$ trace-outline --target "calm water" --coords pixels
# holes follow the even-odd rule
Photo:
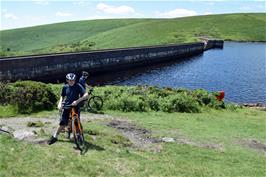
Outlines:
[[[242,103],[246,102],[251,103],[266,103],[266,43],[248,43],[226,42],[223,49],[214,49],[206,51],[204,54],[192,58],[166,64],[162,64],[118,73],[99,77],[94,79],[94,84],[99,84],[103,85],[107,84],[112,85],[144,85],[144,84],[162,87],[175,87],[173,88],[181,87],[191,89],[203,88],[209,91],[215,91],[224,90],[226,95],[226,101]]]

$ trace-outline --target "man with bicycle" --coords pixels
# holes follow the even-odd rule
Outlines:
[[[64,102],[65,106],[66,105],[76,106],[76,110],[77,108],[79,115],[80,113],[80,103],[85,100],[87,99],[88,95],[85,91],[85,90],[80,84],[75,82],[76,78],[76,76],[74,73],[70,73],[66,75],[66,78],[67,84],[64,85],[62,89],[61,96],[58,105],[58,109],[61,110],[62,110],[62,103]],[[61,117],[59,125],[56,132],[54,134],[47,143],[50,145],[56,142],[57,140],[57,138],[60,133],[65,127],[66,126],[68,126],[69,116],[70,110],[66,109],[64,109]]]
[[[83,87],[86,91],[86,88],[90,88],[90,87],[86,82],[87,79],[89,75],[89,73],[85,71],[82,71],[82,75],[79,80],[80,85],[83,86]]]

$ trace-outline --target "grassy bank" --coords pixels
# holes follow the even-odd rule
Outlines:
[[[127,112],[142,112],[161,111],[170,113],[173,112],[178,112],[197,113],[211,109],[235,109],[239,106],[232,104],[226,104],[222,101],[218,101],[216,97],[220,93],[216,92],[212,92],[212,93],[202,89],[195,90],[167,88],[161,88],[153,86],[103,86],[94,88],[94,94],[101,97],[104,102],[102,111],[111,110]],[[55,109],[63,86],[59,84],[45,84],[40,82],[28,81],[16,81],[18,82],[5,84],[0,83],[0,111],[4,113],[0,117],[10,117],[19,114],[25,114],[36,113],[42,111]],[[88,104],[85,104],[85,109],[88,110]]]
[[[0,176],[191,176],[195,177],[200,176],[208,176],[212,177],[219,176],[256,176],[261,177],[266,175],[265,166],[266,161],[262,151],[248,145],[248,141],[253,141],[266,143],[265,126],[265,121],[266,113],[262,111],[258,111],[250,109],[239,109],[235,111],[223,110],[213,110],[201,113],[175,113],[153,112],[139,113],[141,112],[129,113],[117,111],[107,111],[106,113],[122,120],[126,120],[150,131],[152,137],[172,137],[177,139],[181,137],[188,142],[195,142],[193,143],[166,143],[164,142],[152,144],[149,148],[140,149],[129,145],[125,145],[121,142],[116,144],[112,143],[114,138],[122,134],[117,130],[105,125],[112,120],[106,119],[101,119],[84,122],[84,127],[86,131],[85,139],[90,143],[88,151],[83,156],[73,149],[73,144],[61,136],[60,141],[51,146],[43,144],[31,144],[23,142],[19,142],[5,135],[0,134]],[[218,149],[202,145],[209,145],[211,144],[217,144],[222,147]],[[92,133],[96,138],[92,140]]]
[[[190,42],[199,41],[199,37],[217,38],[225,40],[248,41],[266,41],[266,33],[265,29],[266,21],[266,13],[249,13],[245,14],[233,14],[213,15],[189,17],[172,19],[118,19],[82,21],[70,22],[17,29],[0,31],[1,35],[0,41],[1,45],[1,56],[23,55],[47,53],[62,52],[83,51],[99,49],[129,47],[164,44]]]
[[[100,96],[105,100],[102,114],[96,115],[83,112],[82,117],[87,149],[82,154],[73,148],[74,144],[61,134],[58,142],[51,146],[41,142],[35,144],[17,140],[5,134],[0,134],[0,176],[137,176],[208,176],[212,177],[255,176],[261,177],[266,175],[265,167],[266,163],[266,136],[265,132],[266,120],[266,112],[250,109],[220,104],[212,93],[202,90],[189,91],[191,90],[150,87],[140,87],[107,86],[95,88],[95,94]],[[0,100],[13,106],[0,106],[1,117],[9,121],[11,116],[15,116],[24,120],[25,117],[32,117],[31,121],[26,124],[33,126],[37,121],[42,127],[36,133],[38,137],[48,139],[53,132],[54,127],[47,128],[50,124],[39,122],[40,118],[58,120],[58,112],[54,109],[48,111],[42,105],[42,100],[51,101],[49,97],[53,98],[59,95],[62,85],[42,84],[41,83],[20,81],[10,85],[1,85]],[[20,106],[11,102],[13,95],[20,100],[27,100],[23,106],[30,107],[32,112],[27,112],[23,114],[19,112]],[[163,138],[172,138],[175,142],[162,142]],[[18,95],[17,90],[21,91],[25,95]],[[6,97],[6,92],[10,93],[10,97]]]

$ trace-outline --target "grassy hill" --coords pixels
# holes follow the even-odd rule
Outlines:
[[[120,19],[98,20],[83,21],[69,22],[32,27],[17,29],[0,31],[0,37],[1,49],[0,56],[22,55],[48,53],[60,52],[83,51],[101,49],[139,46],[163,44],[190,42],[199,41],[199,37],[217,38],[226,40],[247,41],[266,41],[266,13],[251,13],[249,14],[231,14],[215,15],[199,16],[169,19]]]

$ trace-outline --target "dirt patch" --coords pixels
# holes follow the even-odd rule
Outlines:
[[[151,137],[151,131],[124,120],[112,120],[112,121],[106,124],[106,125],[116,129],[120,131],[123,135],[124,136],[130,140],[133,144],[133,146],[138,148],[145,149],[150,148],[150,145],[154,143],[162,142],[162,140],[158,138],[155,138]]]
[[[46,137],[49,135],[53,134],[57,127],[59,123],[59,116],[55,115],[56,116],[43,118],[29,117],[23,117],[5,118],[1,118],[0,121],[0,128],[4,130],[0,132],[1,133],[5,133],[4,131],[10,132],[13,137],[19,140],[22,140],[27,142],[34,143],[43,144],[47,142],[47,137],[46,139],[42,136],[46,135]],[[81,120],[82,122],[86,122],[98,119],[102,120],[109,119],[114,119],[114,117],[108,115],[100,114],[82,114],[81,116]]]
[[[224,147],[222,144],[208,143],[195,142],[185,137],[179,133],[178,134],[175,138],[167,137],[155,138],[151,136],[152,132],[151,131],[144,128],[138,126],[125,120],[112,120],[111,122],[107,123],[107,126],[109,126],[118,130],[127,138],[133,143],[133,146],[142,149],[147,149],[151,150],[155,152],[159,152],[162,150],[162,146],[159,144],[155,144],[160,142],[173,143],[184,144],[201,148],[205,148],[212,149],[224,152]]]
[[[254,149],[259,152],[264,153],[266,156],[266,144],[263,143],[257,140],[253,139],[248,139],[244,140],[238,140],[237,143],[242,145],[243,146],[248,147]]]

